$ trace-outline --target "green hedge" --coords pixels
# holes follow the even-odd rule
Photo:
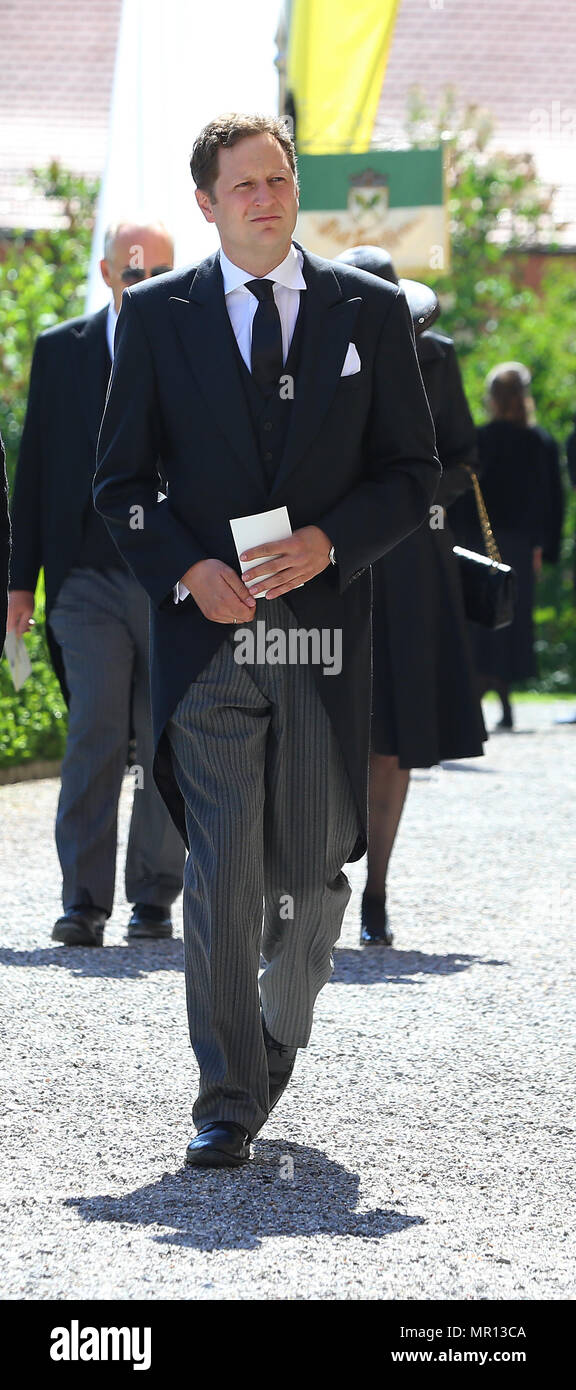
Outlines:
[[[0,374],[3,389],[0,398],[0,428],[6,448],[9,482],[13,479],[26,406],[30,365],[35,340],[40,332],[58,322],[83,313],[98,185],[66,172],[55,160],[49,167],[32,175],[39,191],[52,202],[62,224],[56,228],[17,232],[3,240],[0,258]],[[32,662],[32,673],[19,693],[15,693],[5,659],[0,660],[0,767],[11,767],[35,760],[59,759],[63,753],[66,736],[66,709],[51,666],[44,631],[43,583],[41,579],[36,598],[36,628],[25,639]]]
[[[67,725],[66,708],[59,686],[51,665],[45,637],[43,587],[39,584],[36,607],[37,617],[35,628],[25,639],[32,665],[32,672],[19,692],[15,692],[6,660],[0,662],[0,768],[11,768],[31,761],[60,759],[64,752]]]

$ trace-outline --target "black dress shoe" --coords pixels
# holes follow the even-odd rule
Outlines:
[[[298,1049],[278,1043],[269,1033],[262,1014],[262,1027],[268,1062],[270,1111],[272,1110],[283,1093],[292,1075],[294,1067]]]
[[[86,946],[103,946],[103,939],[104,927],[108,914],[103,910],[86,906],[79,906],[68,909],[56,922],[51,933],[52,940],[71,946],[81,945]]]
[[[205,1127],[188,1143],[185,1159],[186,1164],[204,1167],[235,1167],[250,1160],[250,1134],[240,1126],[232,1122],[222,1121]]]
[[[169,908],[137,903],[134,906],[127,930],[127,940],[134,940],[148,939],[147,940],[171,938],[173,934],[173,927]]]
[[[390,946],[393,942],[393,935],[389,926],[385,900],[364,895],[362,899],[361,918],[361,931],[360,940],[361,944],[370,944]]]

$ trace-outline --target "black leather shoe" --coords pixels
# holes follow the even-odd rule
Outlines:
[[[268,1062],[270,1111],[272,1110],[283,1093],[292,1075],[294,1067],[298,1049],[278,1043],[269,1033],[262,1014],[262,1027]]]
[[[185,1159],[186,1164],[204,1167],[235,1167],[250,1160],[250,1135],[245,1129],[232,1122],[222,1121],[205,1127],[188,1143]]]
[[[156,939],[171,938],[173,934],[173,926],[169,909],[150,905],[136,903],[133,908],[132,915],[128,924],[127,935],[127,940]]]
[[[57,941],[69,946],[103,946],[103,939],[104,927],[108,914],[100,909],[80,906],[68,909],[56,922],[51,933],[52,940]]]
[[[370,944],[390,946],[393,942],[393,935],[390,929],[385,901],[364,894],[362,901],[361,916],[361,931],[360,940],[361,944]]]

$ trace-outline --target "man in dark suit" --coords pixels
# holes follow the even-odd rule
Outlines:
[[[200,1093],[193,1112],[198,1134],[188,1145],[187,1162],[215,1167],[247,1160],[251,1142],[286,1085],[299,1047],[308,1043],[315,997],[332,972],[332,954],[350,892],[341,866],[365,851],[370,685],[370,563],[424,521],[440,475],[431,420],[417,364],[408,309],[399,291],[365,274],[312,257],[291,240],[298,208],[294,150],[285,126],[272,118],[231,115],[210,123],[196,140],[191,163],[200,209],[218,228],[222,250],[197,266],[125,294],[118,328],[117,353],[99,443],[94,497],[121,550],[153,601],[152,694],[158,748],[157,777],[190,844],[184,895],[187,993],[191,1040],[200,1068]],[[262,557],[248,579],[241,576],[229,520],[287,506],[293,535],[246,552],[244,558]],[[326,637],[343,652],[339,663],[318,659]],[[157,456],[167,479],[167,498],[157,501]],[[133,514],[143,517],[139,531],[130,527]],[[260,951],[266,965],[258,987]],[[252,623],[258,639],[248,652]]]
[[[26,419],[16,475],[12,510],[13,542],[8,628],[21,636],[31,626],[38,573],[44,567],[48,640],[54,665],[69,705],[69,726],[56,825],[56,841],[63,877],[63,914],[54,925],[52,938],[67,945],[102,946],[105,921],[112,911],[115,879],[118,802],[132,734],[135,740],[135,789],[126,862],[126,895],[134,906],[128,927],[129,940],[171,936],[170,906],[181,890],[184,850],[153,780],[148,651],[149,603],[140,585],[134,580],[93,505],[92,490],[97,438],[110,374],[116,320],[124,287],[173,267],[173,244],[164,227],[122,224],[108,230],[101,272],[113,295],[109,306],[94,314],[60,324],[39,336],[34,353]]]

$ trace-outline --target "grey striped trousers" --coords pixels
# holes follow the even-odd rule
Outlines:
[[[117,815],[132,723],[136,737],[136,756],[142,775],[135,785],[125,868],[125,889],[128,902],[168,907],[181,892],[185,849],[158,791],[152,774],[153,748],[149,678],[149,602],[145,592],[129,572],[123,570],[74,568],[63,582],[49,621],[61,648],[71,697],[68,730],[56,824],[56,844],[63,874],[63,909],[92,904],[111,914],[113,908],[117,849]]]
[[[185,871],[184,896],[185,970],[190,1037],[200,1070],[200,1092],[192,1114],[197,1128],[219,1120],[235,1121],[254,1135],[267,1119],[269,1108],[267,1063],[260,1018],[260,1000],[268,1029],[276,1041],[299,1048],[308,1044],[316,995],[332,974],[332,951],[351,892],[343,870],[359,834],[359,817],[343,757],[308,665],[237,664],[232,632],[181,700],[168,727],[175,774],[185,801],[190,850]],[[258,600],[255,621],[265,619],[268,629],[298,626],[283,600]],[[261,953],[266,963],[258,987]]]

